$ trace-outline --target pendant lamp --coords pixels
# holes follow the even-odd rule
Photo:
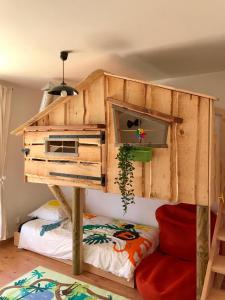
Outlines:
[[[67,85],[64,81],[64,61],[66,61],[68,57],[68,54],[73,51],[61,51],[60,53],[60,57],[63,62],[63,77],[62,82],[60,85],[53,87],[50,91],[49,89],[48,94],[52,95],[56,95],[64,97],[69,96],[74,96],[79,94],[77,90],[72,87]]]

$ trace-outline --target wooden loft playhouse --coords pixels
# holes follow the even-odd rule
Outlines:
[[[196,93],[153,84],[148,82],[123,77],[97,70],[76,86],[80,94],[76,96],[60,97],[25,123],[12,132],[16,135],[23,135],[24,147],[25,181],[29,182],[47,184],[57,198],[61,200],[68,214],[72,213],[59,187],[66,186],[74,187],[73,216],[73,274],[79,274],[82,270],[82,231],[82,211],[83,189],[88,188],[101,190],[107,193],[121,193],[115,181],[119,171],[117,157],[119,146],[124,145],[129,145],[135,158],[134,165],[133,192],[135,196],[167,200],[174,203],[184,203],[197,205],[196,253],[197,257],[197,299],[200,299],[208,260],[210,215],[208,210],[223,190],[215,185],[216,173],[219,177],[220,159],[215,160],[214,107],[215,98]]]

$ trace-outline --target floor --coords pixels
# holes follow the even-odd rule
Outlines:
[[[96,275],[85,272],[81,275],[77,276],[72,276],[71,271],[71,266],[65,264],[26,250],[21,250],[14,246],[12,239],[10,241],[0,246],[0,287],[14,280],[24,274],[30,271],[34,268],[40,265],[46,267],[64,274],[81,280],[99,287],[113,292],[126,297],[133,300],[142,300],[142,297],[138,293],[136,289],[129,288]]]

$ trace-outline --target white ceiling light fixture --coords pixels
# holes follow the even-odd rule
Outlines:
[[[48,94],[52,95],[56,95],[64,97],[69,96],[74,96],[79,94],[77,90],[72,87],[67,85],[64,80],[64,61],[66,61],[69,53],[74,52],[72,51],[65,50],[60,52],[60,57],[63,62],[63,76],[62,83],[59,85],[54,87],[50,90],[49,90]]]

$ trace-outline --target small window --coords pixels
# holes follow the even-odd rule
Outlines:
[[[116,144],[128,144],[148,146],[159,148],[157,147],[167,147],[167,136],[169,123],[150,116],[144,116],[143,114],[124,108],[112,105],[113,107],[115,132]],[[141,139],[137,133],[140,127],[143,131],[145,135]]]
[[[54,139],[50,138],[45,140],[45,152],[48,154],[54,154],[62,156],[65,155],[77,156],[78,154],[78,141],[73,139],[68,139],[70,140],[64,139]]]

